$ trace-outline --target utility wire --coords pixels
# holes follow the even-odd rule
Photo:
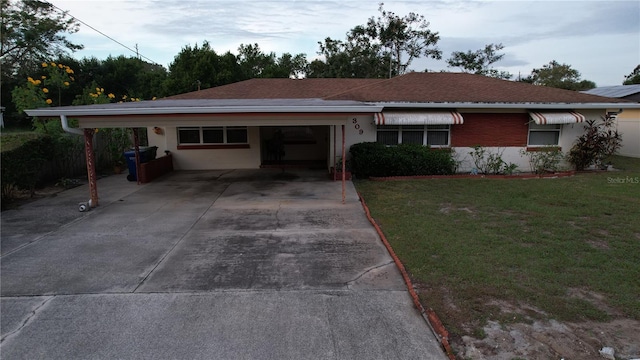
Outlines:
[[[156,61],[152,60],[145,56],[141,54],[137,51],[127,46],[115,39],[97,29],[76,17],[70,14],[70,12],[62,9],[55,5],[49,2],[45,1],[47,3],[70,17],[80,23],[95,31],[96,32],[121,46],[134,53],[138,56],[145,59],[154,64],[159,65]]]

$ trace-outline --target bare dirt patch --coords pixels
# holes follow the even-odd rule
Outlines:
[[[542,321],[536,321],[531,324],[517,323],[504,325],[494,321],[489,321],[483,329],[486,335],[482,340],[469,336],[464,336],[460,339],[454,340],[453,345],[460,359],[498,359],[502,360],[523,359],[603,359],[599,351],[604,347],[610,347],[614,349],[616,359],[635,359],[640,357],[640,321],[625,319],[617,319],[609,322],[598,322],[562,323],[554,320]]]
[[[468,207],[456,207],[449,203],[443,203],[445,204],[440,204],[440,208],[439,211],[444,214],[448,215],[455,212],[462,212],[473,215],[476,211],[475,210]]]
[[[450,342],[457,359],[502,360],[526,359],[531,360],[564,359],[569,360],[576,359],[597,360],[607,359],[600,354],[600,350],[606,347],[614,348],[616,360],[640,359],[640,321],[626,318],[620,311],[608,305],[604,296],[592,291],[576,288],[567,290],[567,296],[587,301],[606,313],[613,320],[602,322],[595,321],[565,322],[550,319],[548,314],[538,308],[525,304],[518,305],[502,300],[494,300],[482,305],[491,310],[489,318],[482,327],[465,316],[455,304],[453,295],[447,287],[431,288],[419,286],[418,290],[423,293],[436,292],[441,299],[440,304],[430,304],[440,309],[438,315],[446,324],[447,329],[450,333]]]

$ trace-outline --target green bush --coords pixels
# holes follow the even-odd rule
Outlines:
[[[1,165],[2,199],[10,198],[13,189],[16,188],[24,190],[30,190],[32,195],[39,178],[39,174],[43,165],[53,157],[52,149],[54,145],[52,137],[47,135],[41,135],[37,136],[31,135],[25,142],[24,135],[17,134],[23,139],[10,138],[14,135],[2,135],[3,148],[1,154]],[[18,146],[4,147],[5,140],[7,144],[16,144],[22,142],[22,145]]]
[[[504,149],[499,148],[494,152],[487,148],[478,145],[477,144],[469,154],[475,166],[475,168],[478,172],[486,175],[491,174],[495,175],[502,174],[511,175],[518,168],[517,164],[511,163],[506,163],[502,158],[502,154],[504,153]]]
[[[521,156],[527,157],[532,172],[536,174],[552,173],[558,171],[560,168],[560,164],[565,157],[559,147],[555,146],[547,146],[535,151],[520,150]]]
[[[587,120],[584,134],[580,136],[570,150],[568,156],[568,161],[576,167],[576,170],[583,170],[591,165],[595,165],[601,168],[606,168],[606,165],[622,144],[622,139],[621,135],[615,128],[615,117],[605,116],[600,123],[595,120]]]
[[[352,163],[353,171],[358,177],[363,178],[374,176],[380,177],[391,176],[434,175],[453,174],[456,167],[456,163],[449,149],[442,149],[434,150],[429,147],[415,144],[403,144],[393,147],[388,147],[382,144],[374,142],[362,143],[352,145],[350,149],[352,157]]]

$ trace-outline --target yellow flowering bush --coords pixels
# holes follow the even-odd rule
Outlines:
[[[62,91],[70,86],[74,78],[69,75],[74,74],[73,69],[66,65],[53,62],[42,62],[41,65],[46,74],[35,80],[32,76],[27,78],[27,83],[23,86],[16,88],[12,94],[19,109],[36,108],[54,104],[54,100],[58,100],[56,105],[61,106]]]

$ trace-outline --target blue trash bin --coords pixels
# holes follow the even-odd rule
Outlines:
[[[137,181],[137,174],[135,154],[135,149],[127,151],[123,153],[128,167],[129,174],[126,178],[130,181]],[[151,147],[139,147],[140,163],[145,163],[155,159],[156,157],[157,149],[156,145]]]

